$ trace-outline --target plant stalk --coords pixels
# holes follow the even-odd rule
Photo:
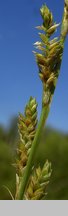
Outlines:
[[[47,105],[42,108],[40,119],[36,132],[35,137],[33,141],[30,154],[28,159],[27,166],[25,170],[24,176],[22,178],[21,183],[20,185],[17,199],[20,200],[22,200],[24,196],[25,189],[27,185],[29,178],[31,170],[34,157],[36,150],[37,147],[40,140],[40,136],[45,123],[49,113],[50,109],[50,104]],[[65,12],[65,5],[64,6],[64,10],[62,23],[61,28],[61,34],[60,38],[64,39],[63,40],[63,44],[64,46],[65,39],[68,32],[68,30],[67,31],[65,24],[66,26],[65,19],[65,15],[66,17]],[[67,0],[65,0],[64,3],[67,1],[67,5],[68,4],[68,0]],[[66,22],[68,21],[67,19]],[[61,63],[60,66],[61,68]],[[68,26],[66,27],[68,28]],[[62,60],[61,61],[62,63]]]

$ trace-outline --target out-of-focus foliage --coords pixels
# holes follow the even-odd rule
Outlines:
[[[0,199],[5,199],[3,200],[10,199],[11,199],[11,196],[10,196],[8,191],[7,188],[9,189],[10,189],[13,194],[14,194],[15,186],[15,172],[13,167],[12,164],[13,161],[12,152],[10,148],[7,143],[5,143],[1,141],[0,144]],[[7,187],[6,189],[5,186]]]
[[[48,186],[47,190],[48,196],[47,194],[47,199],[62,200],[68,200],[68,134],[64,134],[60,132],[58,132],[54,130],[47,128],[44,132],[42,137],[42,141],[39,146],[39,149],[37,151],[36,160],[37,164],[40,160],[42,164],[46,158],[47,159],[52,162],[52,174],[50,180],[49,186]]]
[[[14,149],[16,137],[13,140],[12,144],[11,145],[11,140],[12,142],[11,137],[10,135],[12,131],[12,125],[10,129],[8,130],[10,131],[5,131],[2,126],[1,128],[0,126],[0,200],[10,200],[11,198],[10,193],[9,195],[8,188],[14,196],[15,193],[15,170],[12,164],[13,164],[14,160]],[[12,132],[12,137],[13,139],[14,134]]]
[[[35,156],[35,163],[37,167],[41,162],[41,166],[43,166],[44,162],[48,159],[52,164],[52,176],[51,174],[50,182],[47,188],[47,193],[46,199],[68,199],[68,134],[64,134],[60,132],[58,132],[50,128],[48,128],[44,130],[44,131],[39,145]],[[1,126],[0,129],[0,200],[4,200],[11,199],[11,198],[8,192],[3,186],[4,185],[8,187],[14,196],[15,194],[15,180],[16,182],[15,175],[15,168],[11,165],[14,163],[15,159],[15,151],[17,143],[18,138],[17,127],[17,120],[14,120],[14,122],[8,130],[7,133]]]

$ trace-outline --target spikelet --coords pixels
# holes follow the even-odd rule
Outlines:
[[[43,5],[40,11],[43,19],[43,25],[38,27],[38,29],[43,30],[44,33],[39,33],[41,40],[41,42],[38,42],[33,45],[35,45],[37,49],[41,50],[41,53],[35,52],[36,60],[38,65],[39,71],[39,76],[42,81],[43,85],[43,96],[42,105],[45,106],[51,102],[52,96],[54,92],[57,80],[59,74],[59,70],[61,62],[63,50],[63,40],[56,38],[50,40],[50,36],[54,33],[59,25],[59,24],[54,23],[53,18],[53,16],[49,9],[48,9],[46,5]]]
[[[18,146],[17,153],[17,157],[15,165],[16,169],[16,194],[15,198],[17,198],[18,191],[21,179],[21,178],[24,174],[25,169],[27,165],[28,158],[30,153],[32,142],[34,138],[36,132],[37,120],[37,106],[36,99],[31,97],[30,98],[30,99],[28,103],[25,108],[25,113],[23,114],[25,115],[19,114],[18,126],[19,130],[20,140]]]
[[[30,97],[30,99],[28,103],[25,108],[25,112],[24,115],[20,114],[19,113],[19,118],[18,125],[20,137],[19,150],[18,148],[17,152],[19,156],[19,163],[21,158],[22,165],[23,167],[25,163],[26,166],[28,156],[30,152],[32,142],[34,138],[36,132],[37,120],[37,106],[36,99],[31,97]]]
[[[27,188],[25,192],[24,199],[29,200],[40,200],[44,198],[46,194],[46,189],[47,185],[48,185],[52,170],[51,169],[51,165],[47,160],[45,164],[44,164],[43,168],[40,168],[40,165],[38,168],[34,169],[32,176],[30,178]]]

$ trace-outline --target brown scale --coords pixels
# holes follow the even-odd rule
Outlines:
[[[18,160],[17,161],[17,169],[19,170],[20,168],[20,170],[24,168],[26,166],[27,160],[27,152],[25,147],[22,143],[19,149],[17,149]]]

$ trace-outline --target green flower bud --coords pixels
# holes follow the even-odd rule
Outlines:
[[[43,5],[41,9],[40,8],[41,15],[43,19],[43,24],[46,29],[47,29],[51,26],[53,22],[53,18],[52,14],[46,5]]]

